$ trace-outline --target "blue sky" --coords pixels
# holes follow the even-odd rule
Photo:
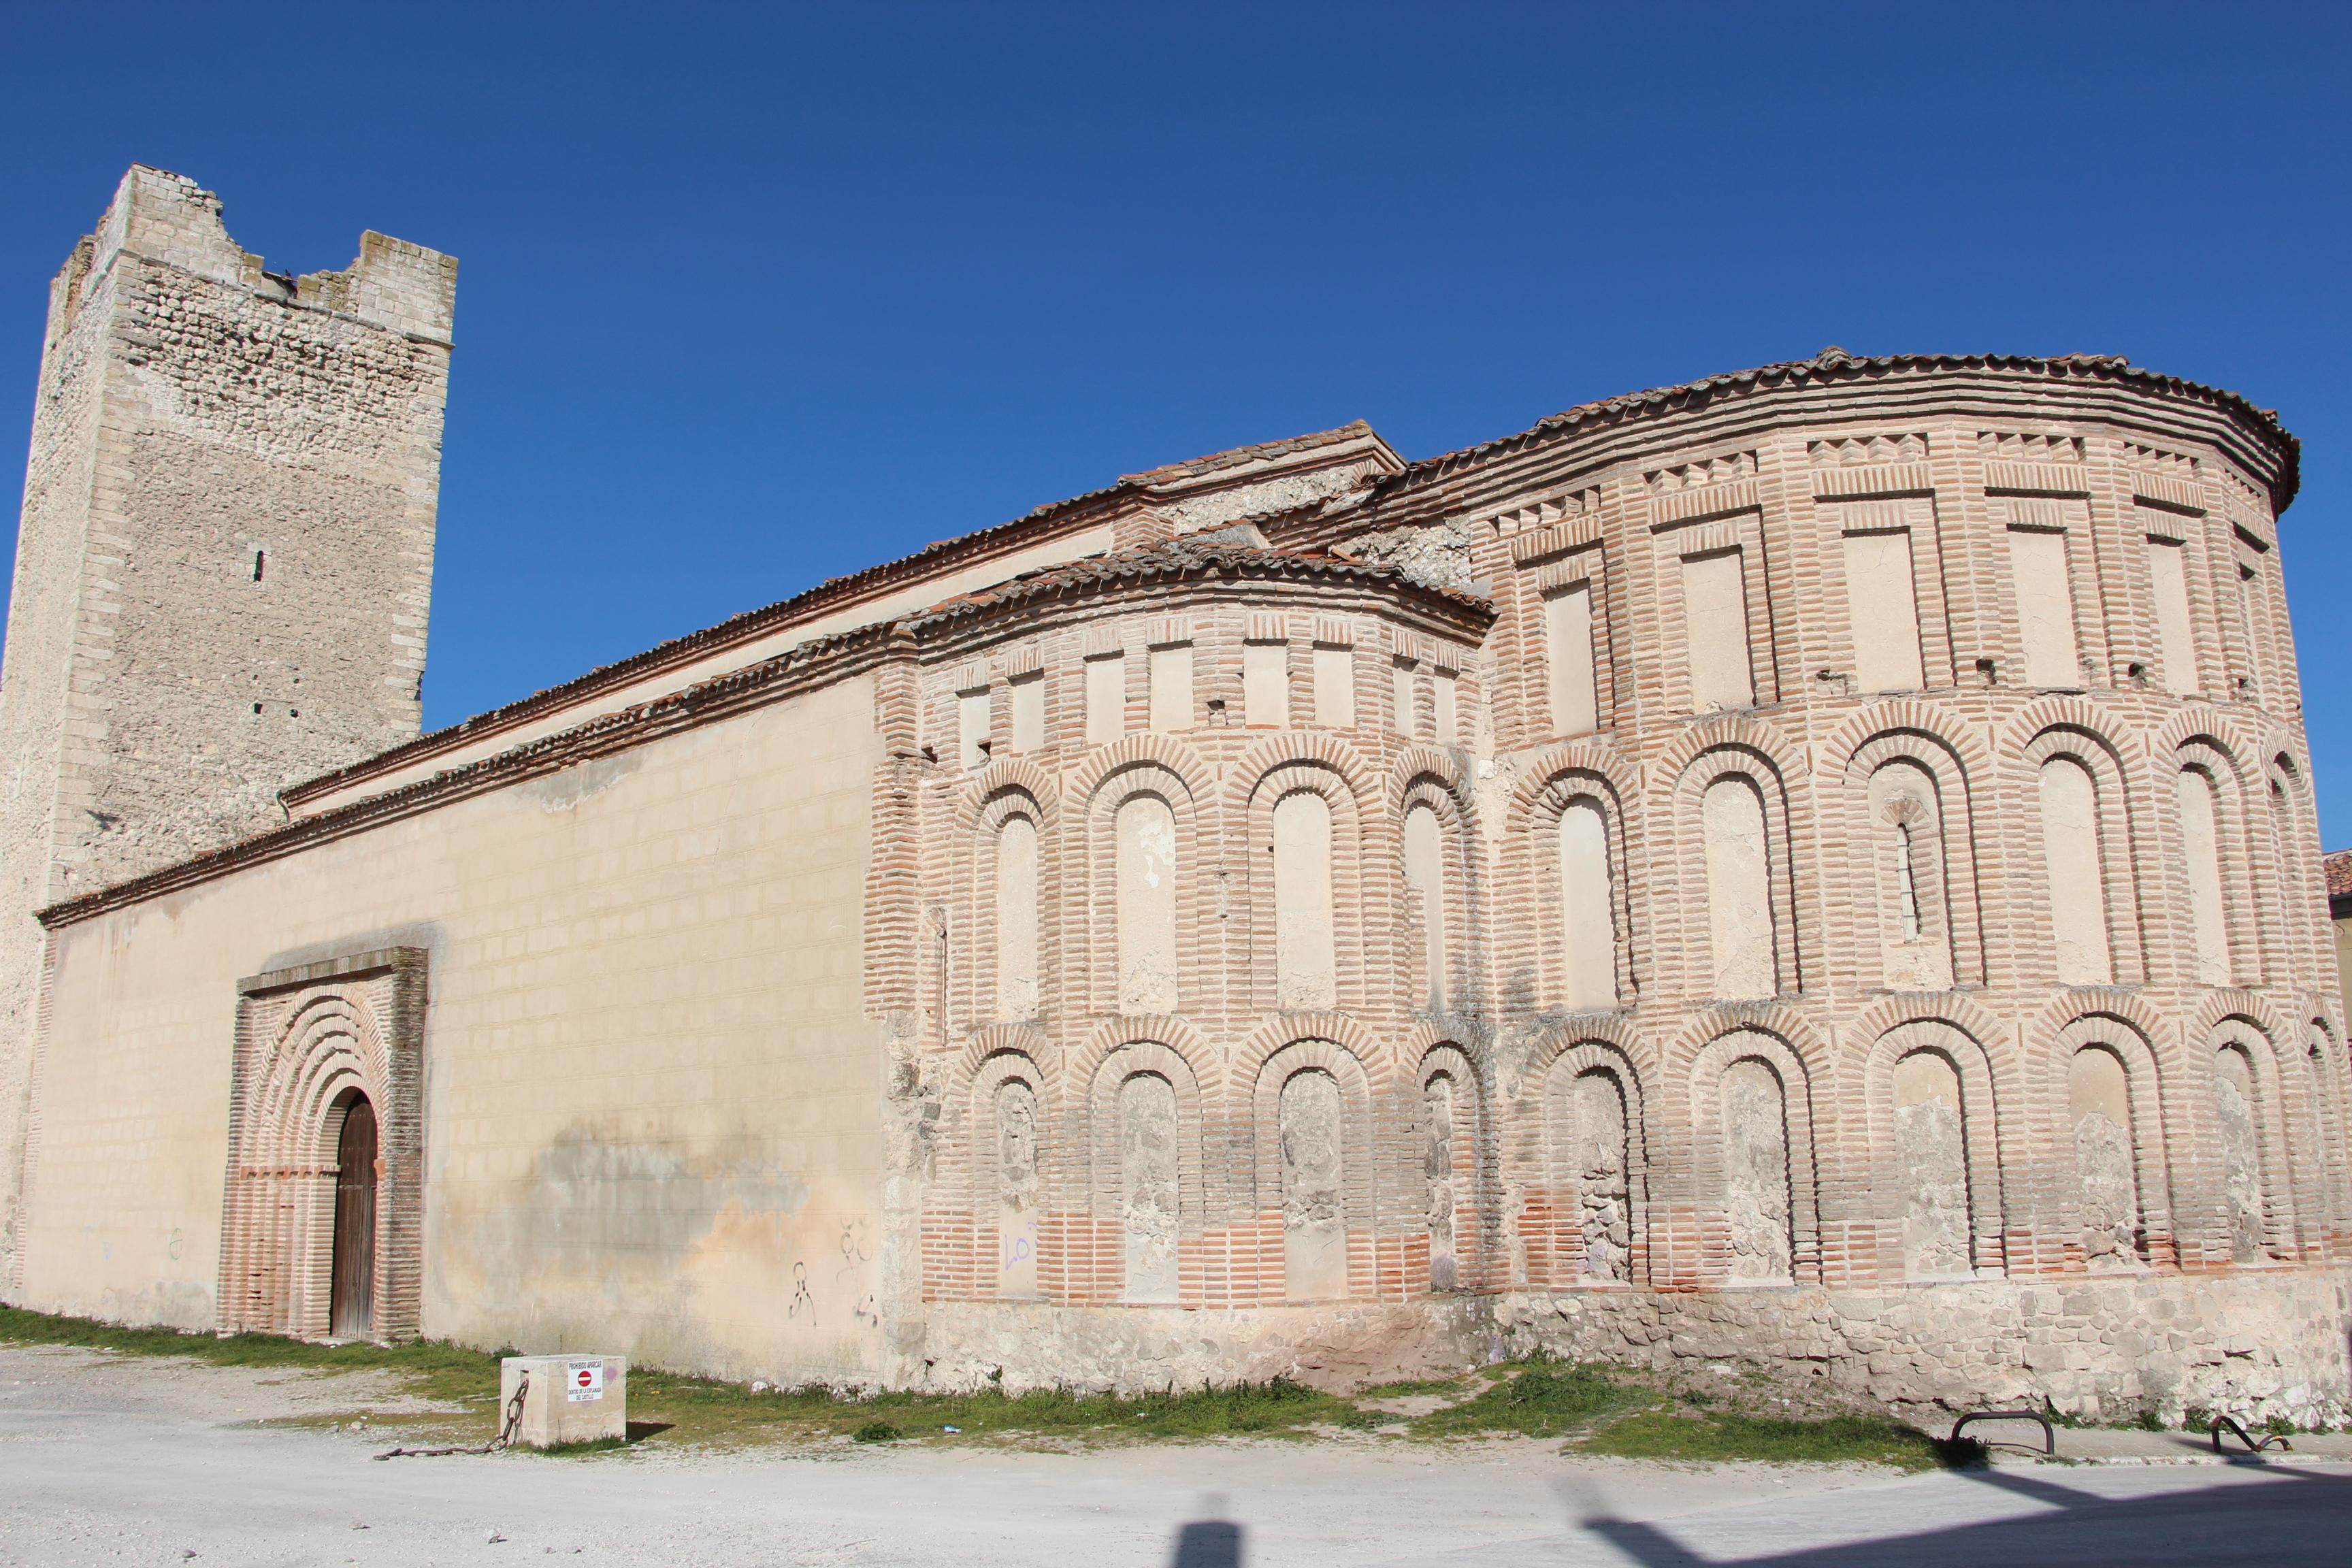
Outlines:
[[[462,258],[425,712],[438,726],[834,575],[1168,460],[1366,417],[1410,458],[1501,435],[1577,402],[1818,351],[2111,352],[2274,405],[2305,443],[2305,489],[2284,530],[2327,843],[2352,843],[2352,628],[2335,591],[2351,560],[2352,414],[2346,397],[2351,7],[2232,5],[1454,7],[314,7],[295,15],[189,5],[5,7],[0,32],[0,479],[19,487],[47,279],[133,160],[179,170],[224,195],[231,233],[279,270],[343,266],[371,226]]]

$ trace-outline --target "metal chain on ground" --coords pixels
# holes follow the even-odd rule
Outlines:
[[[2222,1438],[2225,1431],[2235,1436],[2250,1453],[2259,1453],[2273,1447],[2293,1452],[2292,1443],[2283,1435],[2266,1434],[2258,1439],[2251,1434],[2247,1427],[2232,1416],[2224,1414],[2213,1415],[2210,1425],[2210,1435],[2213,1448],[2217,1454],[2224,1452]]]
[[[499,1436],[487,1444],[475,1447],[450,1447],[423,1449],[396,1448],[372,1456],[375,1460],[386,1460],[402,1457],[441,1457],[454,1455],[484,1455],[499,1451],[510,1447],[520,1423],[530,1384],[530,1373],[525,1370],[519,1372],[517,1389],[506,1403],[503,1426]]]

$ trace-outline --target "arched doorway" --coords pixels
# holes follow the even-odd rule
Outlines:
[[[389,1343],[415,1338],[420,1331],[423,1184],[422,1047],[427,996],[427,954],[417,949],[390,947],[240,980],[236,1063],[230,1089],[229,1152],[218,1286],[221,1328],[315,1339],[355,1337]]]
[[[353,1091],[346,1101],[338,1142],[331,1276],[331,1336],[338,1339],[362,1340],[373,1337],[378,1152],[377,1123],[374,1109],[364,1094]]]

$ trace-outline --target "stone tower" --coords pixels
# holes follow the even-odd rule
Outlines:
[[[350,268],[296,278],[268,272],[226,232],[218,197],[179,175],[134,165],[93,234],[81,239],[51,286],[0,687],[0,1281],[9,1278],[43,938],[34,910],[228,842],[281,821],[278,789],[408,740],[418,733],[457,261],[370,231]]]

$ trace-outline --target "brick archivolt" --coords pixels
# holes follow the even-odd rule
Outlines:
[[[423,1136],[421,1105],[425,955],[416,950],[390,948],[243,981],[233,1068],[220,1280],[221,1322],[229,1329],[322,1337],[329,1331],[338,1142],[353,1097],[363,1094],[377,1114],[379,1166],[373,1267],[373,1331],[380,1340],[413,1337],[419,1330],[422,1248]]]
[[[2305,758],[2270,521],[2219,447],[2179,459],[2212,499],[2202,517],[2141,506],[2139,472],[2095,425],[2053,431],[1979,408],[1883,426],[1857,408],[1800,430],[1722,432],[1676,456],[1654,426],[1643,456],[1521,449],[1360,528],[1469,525],[1465,574],[1491,585],[1497,616],[1481,641],[1364,585],[1266,584],[1264,597],[1172,584],[1062,600],[1021,625],[1023,674],[1045,682],[1043,747],[967,774],[941,763],[913,767],[924,894],[874,908],[877,952],[931,904],[949,911],[906,1005],[921,1017],[945,1081],[972,1071],[974,1038],[1011,1042],[986,1004],[996,936],[992,838],[1012,800],[1038,820],[1042,998],[1021,1048],[1038,1077],[1046,1200],[1095,1250],[1081,1300],[1116,1301],[1103,1078],[1158,1052],[1200,1152],[1200,1186],[1184,1196],[1184,1302],[1245,1306],[1281,1300],[1278,1104],[1286,1074],[1308,1062],[1343,1082],[1350,1291],[1388,1300],[1428,1292],[1423,1097],[1441,1061],[1457,1090],[1456,1258],[1460,1288],[1715,1288],[1731,1284],[1722,1073],[1743,1059],[1767,1068],[1786,1096],[1780,1131],[1748,1130],[1749,1163],[1785,1153],[1790,1278],[1858,1285],[1905,1279],[1907,1165],[1895,1077],[1947,1071],[1968,1269],[1979,1276],[2081,1272],[2084,1152],[2069,1076],[2080,1050],[2105,1051],[2123,1075],[2138,1220],[2129,1268],[2228,1268],[2214,1052],[2246,1053],[2272,1261],[2352,1256],[2346,1060]],[[1158,793],[1174,811],[1181,974],[1171,1017],[1118,1017],[1116,807],[1135,792]],[[1271,809],[1302,789],[1329,804],[1339,1008],[1287,1015],[1276,1005]],[[1774,995],[1715,998],[1706,790],[1733,775],[1753,784],[1764,814]],[[2088,773],[2111,983],[2061,984],[2053,956],[2041,769],[2062,758]],[[1742,551],[1757,706],[1688,714],[1677,562],[1700,548]],[[1843,535],[1908,528],[1925,686],[1857,692]],[[1578,1016],[1564,1008],[1561,813],[1583,800],[1603,819],[1618,1006]],[[1625,1102],[1629,1277],[1586,1268],[1593,1207],[1580,1196],[1560,1121],[1565,1084],[1604,1072]],[[2065,531],[2080,689],[2023,686],[2011,529]],[[2178,782],[2185,768],[2212,780],[2230,984],[2197,982]],[[1551,734],[1546,595],[1589,593],[1597,731]],[[2198,691],[2155,686],[2149,538],[2188,549]],[[951,755],[951,704],[993,656],[970,627],[951,655],[914,649],[906,688],[936,756]],[[1447,1010],[1423,1003],[1430,927],[1407,880],[1402,824],[1421,805],[1442,828]],[[1081,661],[1124,650],[1124,734],[1087,745]],[[1152,732],[1146,653],[1191,648],[1192,721],[1178,733]],[[1249,726],[1241,645],[1286,647],[1286,726]],[[1659,492],[1647,478],[1738,458],[1734,479]],[[1337,653],[1352,688],[1349,722],[1321,711]],[[930,1278],[934,1294],[991,1294],[968,1268]],[[1910,943],[1948,957],[1895,977],[1889,952]],[[1898,826],[1919,857],[1907,884],[1888,870]],[[1568,493],[1580,509],[1555,526],[1540,502]]]

